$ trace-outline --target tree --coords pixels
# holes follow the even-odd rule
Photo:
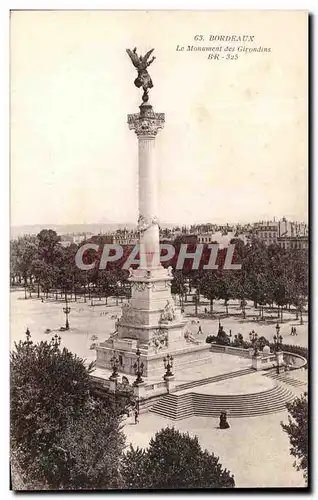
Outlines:
[[[130,447],[124,456],[121,465],[121,475],[123,479],[125,489],[139,489],[148,488],[150,483],[149,470],[148,470],[150,465],[148,459],[147,451],[144,450],[138,447],[135,449],[130,443]]]
[[[183,307],[184,303],[184,297],[187,292],[187,288],[185,282],[185,277],[183,271],[179,270],[174,270],[173,273],[174,278],[172,282],[171,291],[171,293],[176,294],[178,294],[180,299],[180,306]]]
[[[131,448],[125,455],[122,465],[122,475],[127,488],[160,489],[199,488],[227,488],[235,486],[234,478],[227,469],[223,469],[218,457],[201,449],[197,437],[190,437],[189,433],[183,434],[173,428],[168,427],[156,433],[155,437],[150,440],[149,447],[145,450]]]
[[[211,270],[203,273],[201,278],[199,287],[202,294],[205,297],[210,301],[210,314],[214,313],[213,312],[213,303],[218,297],[218,290],[219,292],[218,283],[217,276],[218,276],[217,272]]]
[[[49,292],[56,283],[57,281],[57,277],[60,271],[58,267],[51,264],[47,263],[43,260],[36,258],[32,264],[32,271],[38,286],[38,298],[40,293],[40,287],[45,294],[47,298]]]
[[[10,280],[11,286],[15,286],[17,278],[21,283],[21,278],[18,259],[18,240],[11,240],[10,243]]]
[[[288,416],[288,424],[281,423],[283,430],[288,434],[291,446],[290,452],[298,461],[298,463],[295,459],[294,466],[297,470],[302,470],[304,478],[308,479],[308,403],[307,392],[298,397],[291,403],[287,403],[287,408],[290,414]]]
[[[103,270],[99,270],[96,276],[96,284],[99,290],[99,294],[105,296],[105,302],[106,306],[108,297],[110,297],[115,294],[116,289],[118,289],[117,282],[118,282],[117,275],[112,271]]]
[[[27,298],[26,293],[28,278],[31,283],[32,277],[32,264],[38,250],[38,247],[36,238],[31,236],[23,236],[16,241],[16,244],[11,244],[11,249],[12,253],[11,258],[14,266],[12,270],[13,272],[18,274],[19,276],[23,278],[25,291],[25,298]]]
[[[308,291],[308,254],[302,250],[294,251],[288,250],[288,269],[289,281],[288,283],[289,287],[288,294],[290,298],[290,303],[296,307],[296,319],[300,316],[300,323],[303,324],[303,319],[302,315],[304,307],[307,301]]]
[[[104,408],[101,402],[92,401],[90,406],[77,418],[69,418],[64,430],[60,435],[57,443],[52,447],[50,455],[42,455],[39,459],[42,463],[37,465],[37,470],[44,470],[43,478],[49,481],[50,485],[60,489],[62,487],[69,490],[120,488],[118,470],[118,465],[125,443],[124,434],[118,430],[118,420]],[[55,467],[52,467],[52,459],[55,463]]]
[[[41,342],[33,345],[28,331],[27,340],[16,345],[11,355],[11,451],[13,465],[27,481],[30,489],[39,489],[39,482],[42,488],[49,489],[111,488],[116,487],[119,477],[117,473],[119,461],[124,445],[124,438],[120,428],[120,416],[114,403],[98,396],[90,378],[93,364],[86,366],[83,360],[66,349],[61,350],[56,342]]]
[[[89,374],[94,366],[90,364],[87,368],[83,360],[69,351],[65,347],[61,350],[52,342],[42,341],[37,344],[33,344],[28,334],[26,342],[20,341],[11,353],[11,383],[10,387],[11,395],[11,438],[30,458],[34,458],[39,449],[50,446],[55,439],[55,433],[64,428],[67,415],[75,416],[80,414],[89,399]]]
[[[55,259],[55,254],[56,250],[60,245],[61,237],[57,235],[56,231],[49,229],[49,230],[43,228],[37,236],[39,251],[39,257],[43,259],[47,264],[53,264]]]
[[[231,271],[225,270],[223,270],[219,272],[218,286],[218,298],[222,300],[224,300],[224,304],[226,308],[226,315],[228,315],[229,314],[228,309],[228,302],[233,296],[232,292],[233,290],[233,283],[231,277]]]

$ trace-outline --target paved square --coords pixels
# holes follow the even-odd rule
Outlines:
[[[140,414],[140,423],[134,426],[132,416],[125,420],[124,431],[127,437],[127,442],[137,446],[147,447],[150,439],[162,427],[174,425],[178,430],[198,436],[201,446],[213,452],[220,457],[220,462],[234,474],[237,487],[284,487],[288,486],[303,487],[305,483],[301,472],[297,472],[292,466],[294,459],[290,456],[288,436],[282,431],[280,424],[282,420],[287,421],[287,412],[257,417],[229,419],[230,429],[221,431],[218,427],[218,419],[210,417],[194,417],[174,422],[153,413]],[[96,305],[92,306],[82,300],[70,303],[71,311],[69,319],[71,327],[70,331],[58,332],[62,339],[62,344],[80,356],[89,360],[95,360],[95,351],[89,349],[93,342],[92,336],[96,335],[99,341],[105,340],[114,330],[115,316],[121,314],[121,305],[116,306],[115,299],[109,299],[106,307],[104,300],[94,300]],[[33,341],[48,340],[65,324],[65,316],[63,312],[64,301],[31,299],[25,300],[23,291],[13,291],[11,295],[11,347],[15,341],[25,340],[25,329],[29,327]],[[175,375],[180,383],[217,374],[246,368],[251,364],[247,359],[211,352],[211,363],[181,371]],[[270,325],[253,321],[256,312],[249,308],[247,321],[242,319],[238,305],[230,304],[229,309],[230,316],[221,320],[226,332],[232,331],[232,336],[241,332],[246,340],[251,329],[271,340],[275,332],[275,319]],[[281,325],[281,332],[285,343],[307,346],[307,317],[304,325],[299,325],[294,313],[283,312],[286,322]],[[203,315],[205,306],[199,306],[199,319],[188,316],[187,327],[198,340],[204,341],[207,335],[217,335],[219,317],[212,318]],[[239,381],[224,382],[200,388],[200,392],[210,392],[213,385],[213,391],[227,391],[232,390],[248,392],[253,379],[246,376]],[[295,377],[306,382],[308,373],[296,371]],[[217,313],[224,312],[224,305],[218,301],[213,308]],[[298,337],[290,336],[290,327],[297,325]],[[190,304],[185,307],[186,316],[194,312],[194,307]],[[300,394],[305,389],[293,388],[294,394]],[[199,324],[202,329],[202,334],[197,334]],[[50,334],[44,334],[47,328],[51,329]]]

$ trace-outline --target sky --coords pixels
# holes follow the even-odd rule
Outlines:
[[[300,221],[307,221],[307,134],[307,14],[301,11],[63,11],[14,11],[11,15],[11,97],[11,225],[136,222],[138,217],[138,150],[136,134],[128,129],[127,114],[138,112],[142,92],[133,85],[136,73],[125,50],[136,47],[141,54],[154,47],[156,59],[149,69],[154,85],[149,96],[155,112],[165,112],[166,122],[156,139],[156,159],[159,176],[159,220],[166,223],[225,222],[244,222],[271,219],[275,216]],[[239,53],[237,60],[209,60],[206,52],[187,52],[188,45],[212,46],[208,37],[212,35],[250,35],[256,37],[249,47],[270,47],[272,52]],[[204,43],[193,40],[197,34],[204,36]],[[176,51],[177,45],[186,47],[184,51]],[[212,42],[223,47],[229,43]]]

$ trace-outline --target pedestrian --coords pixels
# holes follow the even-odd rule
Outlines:
[[[202,329],[200,324],[198,331],[198,334],[202,334]]]
[[[139,423],[138,416],[138,412],[136,408],[134,412],[135,424]]]
[[[207,310],[206,306],[204,310],[205,314],[207,314]]]
[[[292,337],[293,333],[293,327],[291,327],[291,332],[290,334]]]
[[[296,331],[296,327],[294,327],[294,335],[296,335],[297,337],[298,333]]]
[[[227,420],[227,413],[224,411],[223,410],[220,414],[220,419],[219,428],[222,429],[228,429],[230,426]]]

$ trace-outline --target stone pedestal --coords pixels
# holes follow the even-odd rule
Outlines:
[[[117,380],[111,379],[113,380],[109,380],[109,390],[111,393],[115,393],[116,392],[117,384]]]
[[[134,393],[136,397],[139,401],[145,398],[146,393],[145,392],[146,383],[142,383],[135,386],[134,387]]]
[[[279,367],[283,367],[285,364],[284,359],[284,355],[283,351],[278,351],[276,352],[277,366]]]
[[[262,370],[262,356],[260,355],[253,355],[252,360],[252,368],[256,370],[257,371]]]
[[[169,393],[173,392],[177,384],[174,376],[169,376],[171,377],[166,377],[165,379],[167,391]]]

